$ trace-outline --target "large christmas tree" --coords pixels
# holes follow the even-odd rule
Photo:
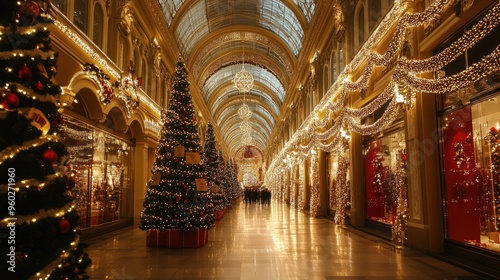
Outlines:
[[[207,190],[205,174],[205,167],[201,159],[201,148],[200,139],[196,123],[194,107],[192,103],[187,71],[183,61],[180,57],[176,65],[176,69],[171,98],[162,129],[160,140],[152,170],[152,177],[149,182],[141,218],[140,228],[144,230],[155,229],[177,229],[210,228],[214,225],[213,209]]]
[[[0,12],[0,93],[1,97],[0,118],[0,199],[0,245],[3,262],[0,279],[27,279],[31,277],[47,279],[87,279],[84,270],[91,262],[80,246],[77,225],[79,219],[72,196],[73,183],[70,166],[66,162],[68,153],[59,132],[60,125],[62,121],[58,108],[58,99],[61,93],[61,88],[52,82],[56,72],[57,55],[52,51],[50,33],[47,28],[52,21],[46,14],[51,6],[39,6],[36,1],[3,0]]]

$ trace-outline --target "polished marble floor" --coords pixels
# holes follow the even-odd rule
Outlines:
[[[371,279],[482,279],[474,274],[410,249],[397,250],[385,241],[369,235],[335,226],[332,221],[325,219],[315,219],[306,214],[279,204],[264,205],[237,203],[209,232],[209,241],[204,247],[193,249],[179,249],[151,248],[145,246],[145,233],[136,226],[126,228],[86,242],[89,246],[87,250],[93,262],[88,271],[92,279],[264,279],[302,279],[306,280],[327,279],[350,279],[354,280]]]

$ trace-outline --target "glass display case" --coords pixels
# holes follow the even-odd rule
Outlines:
[[[108,133],[93,128],[75,119],[65,118],[65,124],[63,128],[65,140],[70,156],[70,163],[75,175],[76,187],[74,193],[80,217],[80,228],[85,228],[121,219],[122,192],[129,189],[130,179],[129,165],[131,153],[131,146],[127,143]]]
[[[404,133],[401,129],[400,131],[381,137],[366,143],[364,148],[365,170],[366,206],[366,215],[367,219],[389,225],[393,224],[396,218],[397,211],[398,195],[396,184],[396,174],[398,166],[398,162],[406,161],[406,151]]]
[[[441,150],[443,182],[443,202],[445,209],[446,238],[453,241],[500,252],[499,230],[500,226],[500,96],[496,96],[478,101],[473,104],[444,114],[440,117],[441,135]]]

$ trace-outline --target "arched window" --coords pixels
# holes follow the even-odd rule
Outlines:
[[[166,108],[166,103],[165,99],[167,98],[166,81],[166,79],[164,78],[160,78],[159,99],[159,103],[158,103],[160,107],[165,108]]]
[[[394,3],[394,0],[383,0],[382,3],[382,9],[384,12],[384,14],[387,14],[391,8]]]
[[[131,47],[130,41],[129,41],[125,39],[121,36],[119,40],[120,40],[120,45],[121,49],[120,52],[119,56],[120,55],[119,59],[121,60],[120,62],[120,66],[121,68],[126,70],[129,67],[131,54]]]
[[[359,9],[357,14],[358,18],[358,24],[357,28],[358,32],[358,45],[356,46],[360,47],[364,42],[366,34],[365,33],[365,19],[364,12],[365,8],[363,4]]]
[[[68,15],[68,1],[66,0],[53,0],[52,2],[52,6],[56,8],[63,14],[67,17]]]
[[[331,84],[329,80],[329,76],[330,76],[329,72],[329,68],[328,65],[325,65],[323,71],[323,87],[322,96],[324,96],[328,90]]]
[[[142,77],[142,85],[141,87],[151,98],[153,93],[152,92],[148,92],[148,79],[148,73],[147,64],[145,59],[141,59],[140,66],[140,72],[139,70],[140,76],[138,77]]]
[[[332,84],[335,83],[336,80],[338,75],[337,68],[337,59],[336,57],[337,53],[335,48],[334,48],[331,53],[330,58],[331,72]]]
[[[339,44],[338,47],[338,73],[342,72],[344,68],[344,57],[343,44]]]
[[[369,1],[369,30],[372,31],[378,24],[382,16],[382,9],[381,0],[371,0],[373,1]]]
[[[73,19],[73,23],[82,31],[83,31],[86,35],[88,30],[87,26],[88,22],[88,1],[86,0],[75,0],[74,3]]]
[[[93,34],[92,39],[95,44],[100,48],[102,49],[103,45],[104,22],[104,16],[103,11],[100,5],[101,4],[96,3],[94,7],[93,26]]]

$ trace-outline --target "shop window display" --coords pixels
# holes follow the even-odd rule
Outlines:
[[[85,228],[117,220],[122,218],[121,212],[123,191],[129,189],[129,175],[128,164],[131,150],[128,144],[107,133],[95,129],[79,121],[73,119],[67,118],[64,125],[65,142],[70,153],[70,163],[75,172],[75,180],[76,186],[74,194],[76,196],[77,208],[81,217],[80,222],[80,227]]]
[[[365,176],[366,198],[366,211],[367,219],[390,225],[395,223],[397,217],[398,203],[397,177],[398,163],[406,162],[406,156],[405,143],[403,131],[397,132],[369,142],[365,144]]]
[[[499,238],[500,224],[500,112],[500,95],[445,114],[440,119],[442,130],[442,165],[444,185],[443,193],[444,197],[446,232],[447,239],[477,247],[500,252],[500,242]]]

